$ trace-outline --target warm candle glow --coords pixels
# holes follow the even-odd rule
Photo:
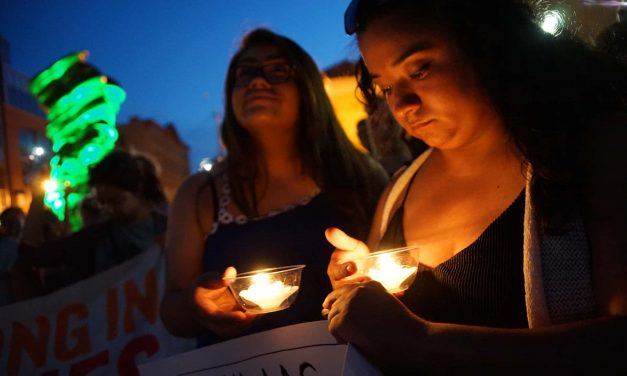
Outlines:
[[[416,266],[404,266],[396,262],[392,256],[384,254],[377,257],[376,263],[369,269],[368,274],[369,277],[381,283],[388,292],[395,293],[402,291],[406,289],[401,287],[402,283],[418,271]]]
[[[249,288],[239,292],[240,297],[250,302],[255,304],[264,310],[269,310],[277,308],[290,296],[298,290],[298,286],[285,285],[280,280],[271,281],[270,276],[264,272],[253,276],[252,279],[252,283]]]

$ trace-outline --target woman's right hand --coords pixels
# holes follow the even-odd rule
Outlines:
[[[331,257],[327,270],[328,276],[334,289],[341,287],[342,285],[350,283],[363,282],[370,280],[368,277],[361,273],[360,266],[360,260],[364,260],[370,252],[366,244],[359,240],[351,237],[338,228],[332,227],[325,230],[325,235],[328,241],[336,248]]]
[[[257,316],[257,315],[242,311],[232,295],[228,287],[228,279],[236,277],[236,269],[232,267],[228,267],[221,276],[217,273],[210,272],[202,274],[197,280],[191,290],[191,303],[194,309],[195,317],[199,324],[208,329],[215,334],[224,337],[231,337],[236,335],[251,324]]]

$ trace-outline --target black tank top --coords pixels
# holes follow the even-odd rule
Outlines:
[[[431,270],[421,270],[412,285],[401,298],[408,308],[421,317],[430,321],[506,328],[527,328],[523,267],[523,226],[525,197],[523,190],[511,205],[496,219],[487,228],[474,242],[451,258]],[[409,189],[407,188],[403,202],[391,219],[381,242],[381,247],[396,247],[405,246],[403,223],[403,208]]]
[[[347,228],[347,231],[355,231],[355,224],[339,211],[325,192],[321,192],[305,204],[297,205],[291,209],[278,214],[257,219],[251,219],[243,223],[232,222],[227,224],[221,223],[216,232],[206,237],[203,261],[203,271],[222,271],[228,266],[234,265],[241,272],[263,268],[302,264],[306,265],[302,272],[301,285],[296,299],[292,306],[285,310],[261,315],[257,318],[253,325],[238,335],[240,336],[303,322],[321,320],[321,306],[326,296],[332,289],[326,273],[326,268],[334,247],[325,238],[325,229],[329,227]],[[208,332],[198,338],[198,348],[225,340]],[[218,204],[216,200],[214,218],[218,218]],[[217,192],[212,185],[214,199],[218,197]]]

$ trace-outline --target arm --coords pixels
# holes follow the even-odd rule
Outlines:
[[[206,174],[197,174],[187,179],[179,189],[170,209],[165,248],[166,260],[166,292],[161,303],[160,312],[163,323],[173,335],[184,337],[193,337],[208,329],[219,335],[226,336],[246,325],[252,317],[239,310],[221,275],[214,273],[203,274],[202,260],[205,234],[213,222],[213,206],[210,189],[202,189],[207,178]],[[196,215],[198,209],[202,218],[209,220],[199,225]],[[224,276],[232,276],[236,273],[232,267],[225,271]]]
[[[371,361],[386,373],[395,374],[426,373],[465,373],[506,372],[510,374],[530,374],[554,371],[558,374],[575,373],[586,371],[627,371],[627,365],[623,362],[626,352],[624,344],[627,333],[627,318],[615,316],[536,329],[505,329],[429,322],[411,313],[401,302],[391,295],[377,281],[364,284],[345,285],[331,293],[322,305],[329,310],[329,331],[340,340],[352,343]]]

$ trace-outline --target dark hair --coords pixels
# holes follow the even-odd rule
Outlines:
[[[23,211],[18,207],[8,207],[0,213],[0,233],[7,236],[15,238],[19,238],[21,234],[23,227],[23,222],[25,215]]]
[[[382,181],[375,182],[371,181],[376,164],[353,147],[341,128],[325,90],[320,72],[312,59],[298,44],[287,38],[265,29],[255,29],[244,37],[238,51],[230,61],[225,84],[225,115],[221,127],[221,135],[228,153],[226,160],[227,172],[232,189],[233,198],[238,206],[246,215],[253,216],[257,214],[257,199],[254,188],[254,180],[261,174],[260,153],[256,148],[251,136],[238,122],[233,111],[231,97],[234,87],[234,68],[242,54],[251,47],[264,44],[276,46],[282,55],[295,66],[295,81],[300,94],[300,101],[296,148],[299,152],[303,170],[310,175],[322,190],[330,194],[331,198],[342,208],[356,216],[363,223],[369,223],[373,205],[382,187]]]
[[[623,70],[604,54],[594,51],[566,30],[556,36],[546,33],[538,26],[533,8],[524,0],[398,0],[391,1],[375,10],[363,8],[357,33],[363,30],[373,18],[399,11],[409,20],[436,26],[449,31],[467,57],[500,115],[513,141],[533,170],[531,191],[539,220],[546,231],[557,231],[572,215],[573,203],[577,199],[580,176],[578,149],[585,131],[594,123],[594,118],[605,112],[625,110],[627,79]],[[366,67],[361,60],[357,73],[360,88],[368,100],[376,100],[376,93]]]
[[[166,201],[153,163],[143,156],[134,155],[122,150],[114,150],[100,161],[89,169],[89,184],[91,187],[100,184],[113,186],[129,192],[138,197],[158,205],[165,203]]]

